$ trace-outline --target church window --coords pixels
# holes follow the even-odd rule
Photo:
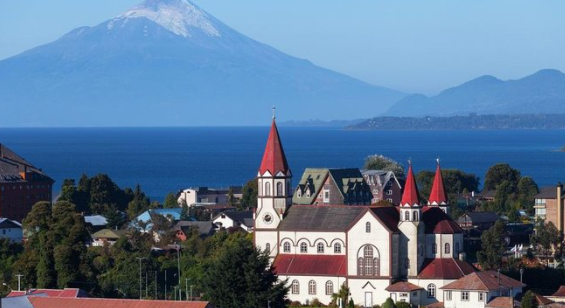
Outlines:
[[[445,254],[449,254],[451,253],[450,244],[448,243],[445,244],[444,252]]]
[[[300,249],[301,253],[307,253],[307,243],[303,242],[302,244],[301,242]]]
[[[295,279],[292,283],[292,287],[291,288],[292,294],[299,294],[299,282],[296,280]]]
[[[268,243],[267,242],[265,250],[270,254],[271,250],[270,244]]]
[[[405,221],[409,221],[410,219],[410,215],[409,211],[405,211]]]
[[[445,291],[445,297],[447,301],[451,301],[452,299],[452,292],[450,289],[449,291]]]
[[[419,212],[415,211],[413,213],[413,221],[417,221],[419,220],[418,213]]]
[[[480,292],[479,291],[478,298],[479,296],[479,301],[482,302],[484,301],[484,293]]]
[[[341,253],[341,244],[339,243],[335,243],[334,246],[334,253]]]
[[[309,283],[309,294],[311,295],[315,295],[316,293],[316,282],[313,280],[312,279]]]
[[[271,194],[271,187],[270,182],[266,182],[265,185],[265,196],[270,196]]]
[[[285,253],[289,253],[290,251],[290,244],[289,242],[285,242],[283,245],[283,250]]]
[[[324,253],[324,244],[322,243],[318,243],[317,246],[317,252],[320,253]]]
[[[436,296],[436,286],[433,284],[429,284],[427,287],[427,297],[430,298],[435,298]]]
[[[333,282],[331,281],[327,281],[326,284],[326,295],[332,295],[334,291],[333,288]]]
[[[371,231],[371,224],[370,222],[366,222],[366,233],[370,233]]]
[[[469,292],[467,291],[462,291],[461,294],[461,301],[469,301]]]
[[[432,254],[437,254],[437,245],[436,243],[432,243]]]
[[[284,192],[283,191],[283,183],[281,182],[277,182],[276,186],[277,192],[277,196],[283,196]]]
[[[329,190],[325,189],[323,192],[323,202],[328,203],[330,202],[330,194]]]

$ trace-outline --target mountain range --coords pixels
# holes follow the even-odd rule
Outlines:
[[[419,94],[408,95],[393,105],[384,115],[389,116],[409,116],[413,117],[432,116],[448,116],[474,114],[482,115],[493,114],[558,114],[563,112],[562,108],[565,104],[565,74],[560,71],[551,69],[545,69],[520,79],[503,81],[492,76],[483,76],[452,88],[447,89],[435,96],[429,97]]]
[[[308,61],[291,56],[237,32],[187,0],[148,0],[124,13],[93,27],[79,27],[51,43],[34,48],[0,62],[0,126],[182,126],[205,125],[264,125],[270,116],[272,105],[276,105],[280,116],[285,119],[301,121],[315,118],[324,120],[361,118],[368,113],[380,114],[405,95],[399,91],[373,85],[315,65]]]

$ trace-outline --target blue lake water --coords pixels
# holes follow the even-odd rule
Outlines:
[[[191,128],[58,128],[0,129],[0,142],[11,148],[55,179],[57,192],[64,178],[78,178],[83,173],[90,175],[106,173],[121,186],[132,187],[139,183],[152,200],[163,200],[167,192],[193,186],[225,187],[232,185],[241,185],[255,176],[261,159],[268,133],[269,127]],[[411,158],[416,171],[427,169],[434,170],[436,157],[440,157],[444,168],[455,168],[477,174],[482,180],[489,166],[499,162],[507,162],[521,171],[523,175],[532,176],[540,186],[553,185],[565,179],[565,153],[557,151],[565,144],[565,130],[457,131],[350,131],[332,128],[314,128],[280,127],[279,131],[296,184],[305,167],[362,167],[365,156],[378,153],[402,162]]]

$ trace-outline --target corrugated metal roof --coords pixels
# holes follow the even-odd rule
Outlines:
[[[52,298],[30,297],[29,299],[35,308],[106,308],[209,308],[213,307],[208,302],[198,301],[167,301],[145,300],[113,299],[85,298],[84,299],[66,298]]]
[[[463,277],[476,271],[469,263],[455,259],[451,258],[435,258],[433,259],[425,259],[421,270],[417,277],[421,279],[458,279]]]
[[[303,255],[279,254],[274,261],[273,266],[278,275],[315,275],[338,276],[346,276],[346,255]]]
[[[393,284],[384,289],[390,292],[409,292],[419,290],[421,290],[425,289],[421,287],[413,284],[409,282],[402,281]]]
[[[485,271],[483,272],[475,272],[468,275],[442,287],[441,289],[468,290],[475,290],[484,291],[497,290],[501,288],[512,288],[525,287],[525,285],[520,282],[505,275],[497,273],[496,271]]]
[[[367,206],[321,206],[299,205],[295,205],[289,208],[288,213],[279,226],[279,231],[346,231],[351,224],[363,213],[367,210]]]

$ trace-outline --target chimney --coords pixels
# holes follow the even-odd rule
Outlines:
[[[464,252],[460,252],[459,255],[459,260],[465,262],[466,262],[466,253]]]
[[[557,227],[561,235],[562,233],[563,235],[563,209],[562,194],[563,186],[561,182],[558,182],[556,189],[556,196],[557,216]]]

